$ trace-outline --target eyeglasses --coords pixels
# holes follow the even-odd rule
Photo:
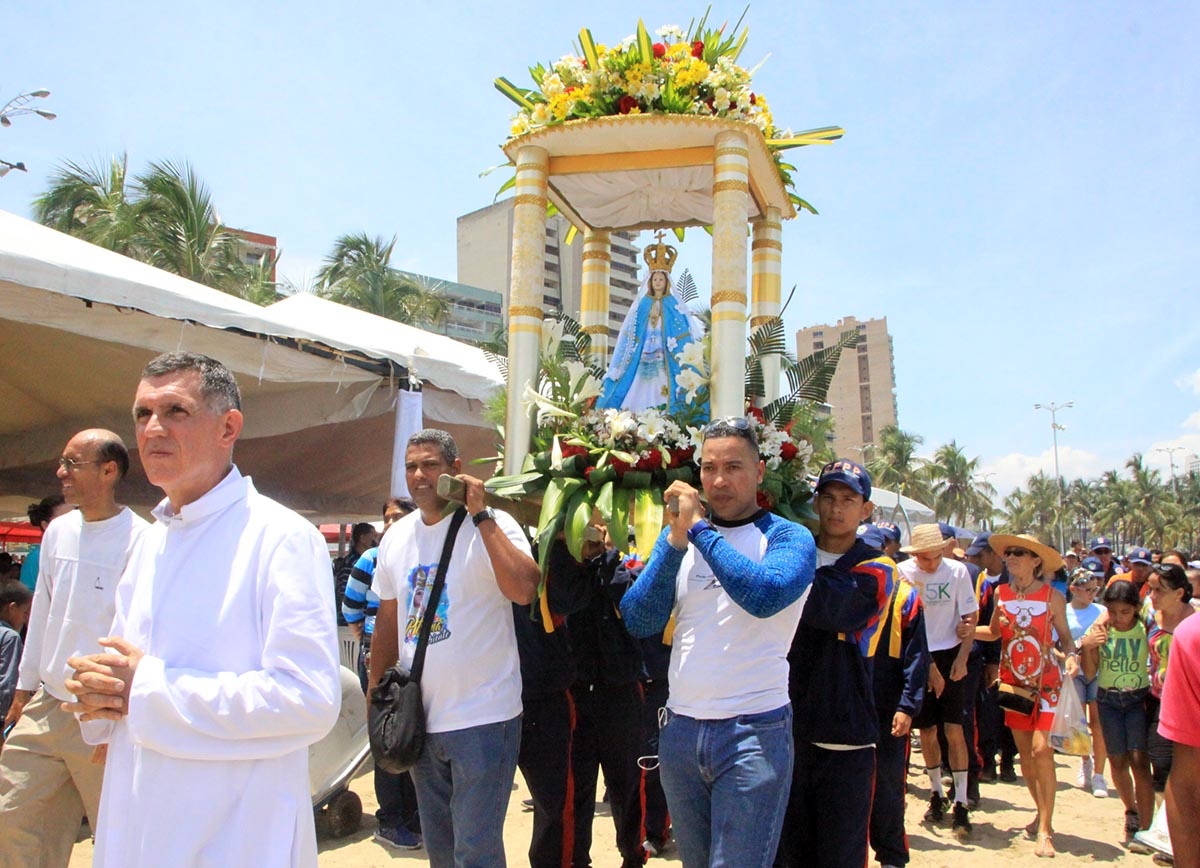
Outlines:
[[[92,464],[98,464],[105,463],[105,460],[77,461],[64,457],[60,457],[57,462],[60,468],[68,472],[73,472],[80,467]]]
[[[1003,553],[1005,557],[1017,557],[1034,556],[1033,552],[1029,550],[1021,548],[1010,547],[1005,549]]]
[[[1083,593],[1096,593],[1099,589],[1099,585],[1073,585],[1073,590]]]

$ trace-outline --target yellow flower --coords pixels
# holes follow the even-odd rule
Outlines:
[[[564,120],[569,110],[575,101],[575,95],[565,92],[561,92],[550,98],[549,102],[550,110],[556,120]]]
[[[529,131],[530,125],[528,116],[522,113],[513,118],[510,129],[512,136],[519,136]]]
[[[675,75],[676,86],[684,89],[697,86],[706,79],[710,71],[708,64],[702,60],[695,58],[691,58],[688,62],[680,64]]]
[[[690,56],[691,46],[684,42],[678,42],[669,46],[668,51],[668,56],[673,59],[677,59]]]

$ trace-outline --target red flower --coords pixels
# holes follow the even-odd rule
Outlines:
[[[797,446],[792,441],[785,441],[780,448],[780,456],[783,461],[789,461],[796,457],[799,451]]]
[[[760,422],[765,423],[765,417],[761,408],[755,406],[751,406],[748,411],[748,415],[754,417]]]
[[[568,93],[572,92],[576,89],[575,86],[568,86],[566,87],[565,88],[565,92]],[[752,102],[753,100],[753,94],[752,96]]]
[[[623,477],[625,473],[629,472],[632,468],[632,466],[619,458],[611,457],[609,463],[612,467],[619,477]]]
[[[676,468],[687,464],[693,460],[694,452],[693,447],[687,447],[669,450],[671,457],[668,467]]]
[[[638,460],[634,467],[635,470],[646,472],[651,472],[663,466],[663,459],[661,454],[657,449],[649,452],[646,456]]]
[[[698,40],[692,43],[691,55],[696,58],[701,59],[703,58],[704,50],[704,43]]]
[[[632,110],[639,107],[639,104],[637,99],[627,94],[621,97],[618,103],[619,114],[628,114]]]
[[[595,467],[590,465],[584,468],[584,478],[590,480],[590,476],[595,468]]]
[[[755,93],[751,92],[749,100],[751,105],[756,105],[756,98]]]
[[[667,54],[667,47],[662,43],[653,43],[653,51],[655,58],[661,59]]]
[[[582,446],[571,444],[563,444],[561,447],[562,458],[566,459],[576,455],[588,455],[589,453],[588,449]]]
[[[756,499],[757,505],[761,508],[770,510],[773,506],[773,502],[770,497],[766,492],[759,490],[756,495]]]

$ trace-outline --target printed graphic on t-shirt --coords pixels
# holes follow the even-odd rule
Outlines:
[[[424,602],[428,591],[432,586],[436,577],[437,563],[426,565],[419,565],[408,575],[408,583],[412,591],[411,602],[407,616],[404,639],[406,643],[416,644],[425,610]],[[449,638],[451,634],[448,625],[449,596],[447,586],[443,586],[436,613],[432,623],[428,640],[431,645]]]
[[[1145,638],[1118,636],[1109,639],[1108,652],[1102,657],[1101,664],[1111,675],[1113,686],[1117,689],[1136,689],[1144,686],[1146,674],[1146,657]]]
[[[935,605],[948,603],[952,603],[954,598],[951,593],[951,583],[947,581],[945,582],[927,582],[922,585],[924,599],[927,605]]]
[[[721,590],[720,582],[705,562],[702,566],[698,565],[688,576],[688,582],[690,586],[696,590]]]

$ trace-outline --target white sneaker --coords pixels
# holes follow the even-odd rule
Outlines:
[[[1107,785],[1103,775],[1096,774],[1092,778],[1092,795],[1097,798],[1108,798],[1108,793]]]
[[[1093,762],[1091,756],[1082,758],[1081,767],[1076,779],[1076,787],[1083,789],[1087,789],[1093,778]]]

